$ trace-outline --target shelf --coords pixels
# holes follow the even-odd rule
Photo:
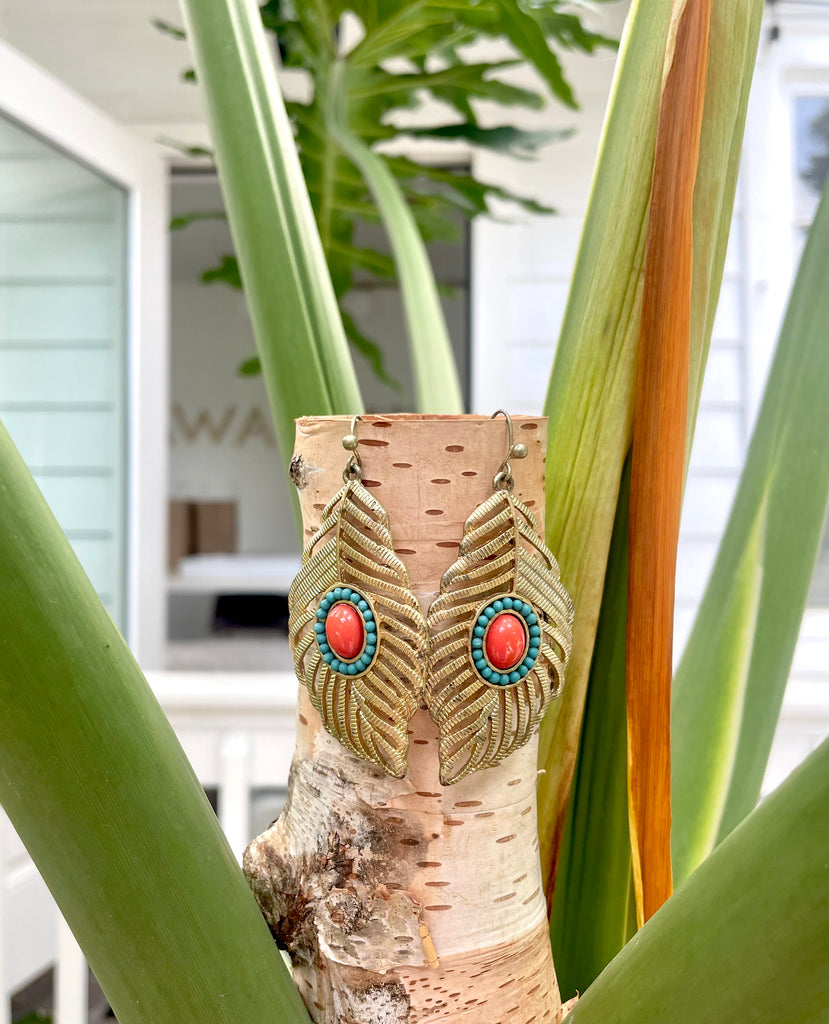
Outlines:
[[[300,555],[201,554],[185,557],[179,563],[176,571],[167,577],[167,593],[186,594],[266,594],[287,595],[290,585],[301,566]]]

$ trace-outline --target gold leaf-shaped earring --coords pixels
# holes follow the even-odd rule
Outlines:
[[[552,700],[561,692],[566,664],[572,648],[573,604],[560,579],[558,563],[540,536],[534,514],[512,495],[513,481],[509,459],[526,457],[527,447],[514,444],[511,418],[500,410],[492,416],[505,415],[509,430],[508,453],[493,481],[494,494],[475,509],[465,523],[458,559],[443,575],[440,592],[427,614],[430,649],[426,686],[426,703],[439,731],[440,778],[443,785],[453,784],[472,772],[495,766],[530,740]]]
[[[393,549],[387,512],[361,483],[362,473],[355,430],[359,417],[354,417],[349,434],[343,440],[343,447],[351,453],[343,474],[345,485],[324,508],[320,526],[303,549],[302,567],[289,590],[289,638],[298,677],[306,686],[312,705],[319,711],[324,727],[355,755],[378,765],[388,774],[401,779],[406,773],[409,740],[407,724],[421,702],[426,658],[426,624],[418,602],[411,591],[407,570]]]

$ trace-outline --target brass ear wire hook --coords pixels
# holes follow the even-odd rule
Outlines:
[[[351,453],[343,472],[343,480],[347,483],[355,480],[362,481],[362,464],[358,449],[358,439],[356,435],[356,428],[361,416],[358,414],[352,418],[350,430],[349,434],[343,437],[342,442],[343,448]]]
[[[528,456],[528,448],[522,443],[514,443],[514,436],[513,423],[509,414],[503,410],[498,410],[492,414],[491,419],[494,419],[500,415],[506,418],[508,429],[508,451],[493,480],[493,487],[495,491],[502,490],[512,492],[514,484],[510,462],[510,458],[523,459]]]

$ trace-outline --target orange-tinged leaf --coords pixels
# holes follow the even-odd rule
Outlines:
[[[649,918],[671,894],[670,721],[675,572],[685,458],[690,342],[693,195],[697,169],[707,66],[711,0],[688,0],[676,19],[673,40],[669,39],[668,60],[660,105],[644,275],[643,305],[634,404],[631,488],[627,639],[626,648],[629,812],[638,923]]]

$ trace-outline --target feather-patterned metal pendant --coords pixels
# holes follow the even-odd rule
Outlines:
[[[572,648],[573,604],[561,582],[557,562],[541,538],[532,512],[503,488],[477,507],[466,522],[457,560],[443,575],[440,593],[427,614],[430,648],[425,700],[438,728],[441,784],[453,784],[472,772],[492,767],[529,741],[564,680],[564,670]]]
[[[297,675],[307,688],[312,703],[320,713],[324,727],[355,755],[378,765],[389,775],[400,778],[405,776],[409,743],[407,723],[422,700],[426,655],[426,624],[417,599],[412,593],[406,568],[394,552],[386,511],[358,480],[349,480],[323,510],[321,525],[303,549],[303,565],[289,591],[289,634]]]

